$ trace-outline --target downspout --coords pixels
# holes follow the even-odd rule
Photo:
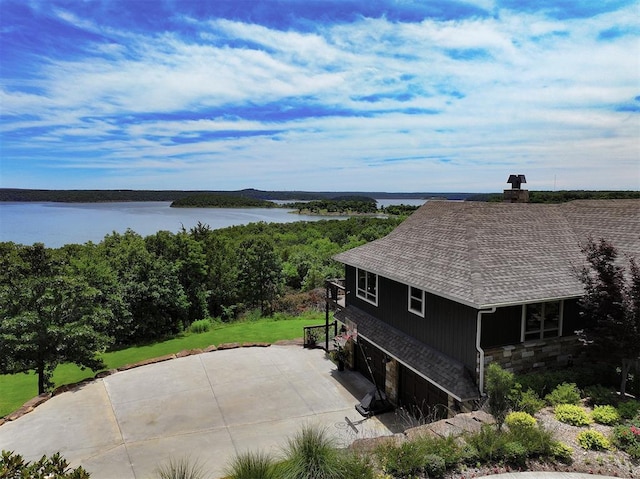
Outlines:
[[[486,310],[478,310],[477,317],[476,345],[476,348],[479,354],[479,389],[481,396],[484,392],[484,371],[485,367],[484,363],[485,355],[484,351],[481,346],[482,318],[482,314],[490,314],[495,313],[496,309],[495,306],[490,309]]]

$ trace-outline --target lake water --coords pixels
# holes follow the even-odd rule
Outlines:
[[[170,208],[170,202],[126,202],[104,203],[6,203],[0,202],[0,241],[8,241],[29,245],[39,242],[54,248],[73,243],[81,244],[90,241],[98,243],[108,234],[115,232],[124,233],[128,228],[143,236],[151,235],[162,230],[177,232],[183,227],[188,230],[200,222],[208,225],[213,229],[258,222],[270,222],[285,223],[299,221],[318,221],[328,217],[293,214],[290,210],[276,208]],[[423,200],[380,200],[378,204],[422,204]]]

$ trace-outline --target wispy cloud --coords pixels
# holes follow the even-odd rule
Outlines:
[[[640,23],[635,1],[589,2],[579,6],[509,1],[441,2],[355,2],[281,2],[274,13],[257,3],[240,11],[224,1],[199,6],[163,3],[147,16],[139,2],[70,3],[53,1],[24,4],[6,0],[0,4],[0,41],[3,45],[3,67],[0,73],[0,154],[2,187],[93,188],[236,188],[411,191],[426,190],[498,191],[509,172],[527,173],[529,188],[640,188],[638,56],[629,54],[640,47]],[[51,175],[51,171],[69,171],[69,175]]]

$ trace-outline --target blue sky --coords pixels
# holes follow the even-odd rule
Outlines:
[[[640,189],[640,2],[625,0],[467,0],[250,0],[0,0],[0,187],[75,189],[245,189],[332,191],[501,191],[510,173],[526,174],[528,189]]]

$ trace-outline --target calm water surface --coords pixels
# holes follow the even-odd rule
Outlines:
[[[72,243],[99,242],[108,234],[115,232],[124,233],[128,228],[143,236],[151,235],[162,230],[177,232],[183,227],[188,230],[200,222],[208,225],[213,229],[258,222],[269,222],[285,223],[299,221],[316,221],[328,218],[319,216],[297,215],[286,209],[246,208],[170,208],[170,202],[125,202],[103,203],[6,203],[0,202],[0,240],[30,245],[39,241],[50,247],[57,247]],[[420,204],[425,200],[380,200],[379,204]]]

